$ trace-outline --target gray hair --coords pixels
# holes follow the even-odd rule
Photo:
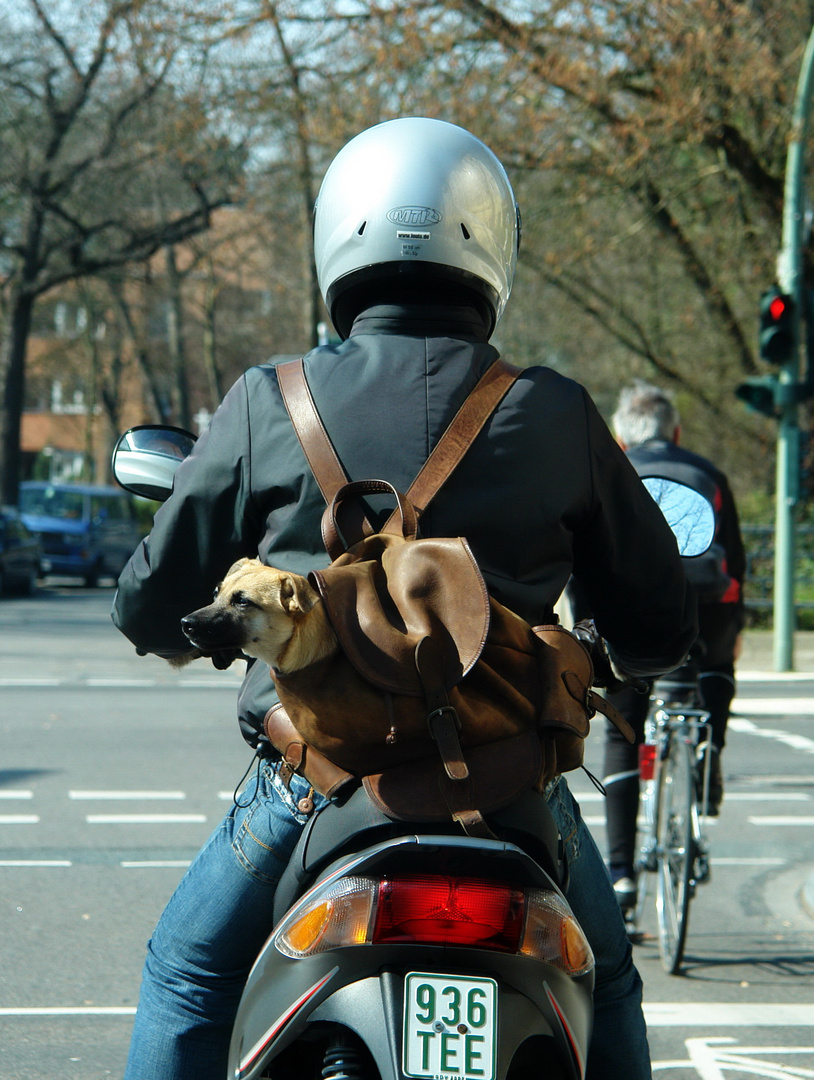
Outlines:
[[[617,406],[612,418],[612,424],[617,438],[629,448],[652,439],[673,440],[676,428],[680,425],[680,416],[668,393],[655,386],[642,382],[638,382],[622,390]]]

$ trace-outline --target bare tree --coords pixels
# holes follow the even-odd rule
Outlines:
[[[207,227],[213,208],[231,199],[243,159],[225,135],[209,132],[203,123],[207,109],[193,63],[196,42],[168,18],[163,33],[160,28],[168,7],[157,0],[101,0],[79,9],[53,1],[25,0],[25,8],[6,20],[0,55],[0,135],[3,151],[0,169],[0,272],[6,312],[0,349],[0,381],[2,385],[2,435],[0,445],[3,501],[16,503],[20,466],[19,433],[25,394],[25,354],[36,299],[61,284],[139,259]],[[162,122],[156,129],[152,105],[160,97]],[[89,24],[94,27],[92,44],[87,46]]]

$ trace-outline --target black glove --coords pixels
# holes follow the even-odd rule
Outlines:
[[[638,692],[648,692],[649,686],[646,680],[626,675],[615,668],[609,654],[605,640],[599,633],[593,620],[581,620],[573,626],[573,633],[588,651],[592,661],[594,670],[593,685],[603,688],[612,693],[631,687]]]

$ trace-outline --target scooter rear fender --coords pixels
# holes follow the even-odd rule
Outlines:
[[[405,977],[410,971],[495,978],[499,987],[498,1050],[497,1079],[504,1078],[518,1049],[529,1039],[547,1039],[548,1053],[558,1062],[546,1075],[559,1080],[582,1080],[591,1028],[593,972],[574,978],[549,965],[528,958],[469,949],[416,946],[368,946],[342,949],[298,961],[283,956],[274,949],[249,980],[237,1017],[230,1051],[229,1080],[255,1080],[297,1039],[316,1037],[324,1024],[339,1025],[356,1033],[368,1047],[382,1080],[404,1080],[401,1061]]]
[[[282,955],[269,939],[250,974],[237,1017],[230,1056],[230,1079],[251,1080],[260,1075],[265,1064],[306,1033],[307,1026],[330,1020],[356,1031],[372,1052],[383,1080],[401,1080],[400,1066],[404,976],[411,970],[497,978],[500,987],[499,1038],[501,1061],[506,1067],[523,1041],[534,1036],[551,1039],[563,1064],[563,1076],[580,1078],[590,1030],[593,972],[575,979],[552,966],[529,958],[470,948],[409,945],[348,947],[298,960]],[[366,874],[448,872],[506,880],[560,892],[552,878],[518,847],[504,842],[479,840],[463,836],[426,836],[413,834],[388,840],[324,866],[313,888],[340,876]]]

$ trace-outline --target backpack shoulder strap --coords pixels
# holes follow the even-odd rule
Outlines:
[[[328,506],[342,486],[349,482],[316,408],[305,376],[302,358],[277,365],[276,370],[283,401],[314,476]]]
[[[519,375],[520,369],[498,358],[486,371],[465,401],[440,439],[406,494],[420,516],[436,493],[461,461],[468,449]]]
[[[472,443],[520,373],[519,369],[498,358],[487,370],[462,405],[408,490],[407,496],[419,516],[461,460]],[[336,494],[349,481],[319,415],[305,377],[303,361],[299,359],[278,365],[276,369],[284,403],[310,466],[327,504],[331,504]],[[388,526],[397,524],[395,511],[381,531],[392,531]]]

